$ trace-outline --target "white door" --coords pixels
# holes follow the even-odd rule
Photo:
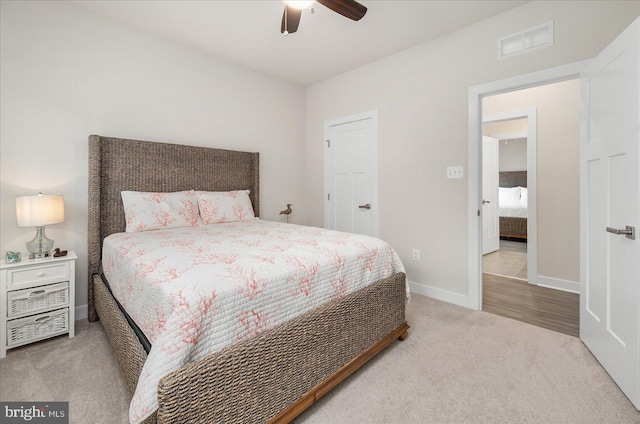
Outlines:
[[[634,405],[640,410],[640,241],[636,232],[635,239],[610,232],[631,227],[640,228],[639,157],[639,80],[640,20],[636,21],[628,28],[593,61],[582,74],[581,169],[581,252],[580,337]]]
[[[499,170],[499,140],[491,137],[483,136],[483,147],[482,151],[483,161],[483,181],[482,186],[483,208],[482,212],[483,220],[483,233],[482,254],[484,255],[495,251],[499,249],[499,208],[498,204]]]
[[[377,218],[378,214],[377,159],[377,111],[374,111],[325,122],[325,227],[331,229],[377,237]]]

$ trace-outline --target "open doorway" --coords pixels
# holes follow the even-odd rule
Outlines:
[[[469,105],[469,119],[468,126],[469,130],[468,197],[468,238],[469,242],[468,267],[468,306],[473,309],[482,310],[482,266],[481,262],[482,242],[482,222],[481,218],[482,200],[482,163],[481,135],[483,113],[492,113],[482,108],[482,102],[485,97],[543,85],[578,78],[581,72],[587,65],[588,61],[581,61],[544,70],[470,87],[468,95]],[[572,283],[571,287],[578,286]]]
[[[482,102],[482,189],[483,241],[482,262],[483,310],[577,336],[579,320],[578,307],[579,258],[574,253],[579,252],[579,121],[580,87],[579,80],[574,79],[483,97]],[[486,228],[491,229],[488,197],[493,190],[498,191],[498,227],[500,242],[493,252],[488,252],[484,245]],[[491,160],[487,161],[487,152],[491,155],[495,151],[497,155],[497,178],[487,178],[486,168],[491,168]],[[566,288],[575,287],[574,293],[567,293]],[[497,143],[498,149],[493,148],[490,143]],[[492,186],[486,182],[498,180]]]
[[[483,138],[483,235],[482,264],[483,272],[537,284],[537,243],[536,146],[537,140],[536,107],[530,107],[525,109],[507,110],[483,116],[482,132]],[[493,99],[489,97],[483,100],[488,106],[483,109],[508,109],[511,105],[529,101],[525,99]],[[494,227],[497,227],[496,242],[491,238]],[[491,204],[486,198],[494,199]]]
[[[487,191],[492,192],[495,200],[495,191],[497,187],[497,246],[493,245],[490,252],[483,243],[483,272],[527,281],[527,250],[528,196],[529,190],[527,182],[527,146],[526,119],[515,119],[507,121],[483,124],[483,133],[483,199],[487,198]],[[491,204],[484,204],[485,218],[493,221],[488,228],[493,228],[496,224],[495,210],[487,214],[487,207]],[[497,171],[486,163],[498,162]],[[487,158],[487,155],[497,153],[497,158]],[[496,144],[489,148],[488,143]],[[487,175],[490,170],[492,175]]]
[[[515,208],[501,211],[500,235],[502,239],[527,240],[527,279],[529,283],[577,293],[579,289],[579,187],[580,83],[577,78],[561,81],[484,97],[482,101],[482,131],[492,135],[500,141],[500,152],[504,153],[500,167],[501,186],[509,196],[510,206],[522,206],[526,199],[527,208],[519,211]],[[515,152],[520,152],[519,160],[512,160],[509,155]],[[511,141],[511,146],[508,139],[523,139],[527,141]]]

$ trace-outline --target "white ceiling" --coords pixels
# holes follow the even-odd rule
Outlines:
[[[148,1],[95,1],[70,1],[82,8],[173,41],[267,74],[299,84],[307,85],[324,80],[443,35],[522,5],[527,2],[518,0],[424,1],[382,1],[360,0],[369,9],[362,20],[354,22],[316,3],[312,15],[309,10],[303,12],[298,32],[285,37],[279,32],[284,3],[280,0]]]

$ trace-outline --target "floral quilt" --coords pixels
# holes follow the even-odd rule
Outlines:
[[[386,242],[370,237],[296,225],[256,220],[132,233],[118,233],[105,238],[103,249],[103,269],[115,296],[146,335],[152,345],[130,406],[130,421],[138,424],[157,409],[157,386],[161,377],[207,355],[300,315],[331,300],[338,299],[375,281],[405,270],[399,257]]]

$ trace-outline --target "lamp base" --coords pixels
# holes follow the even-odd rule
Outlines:
[[[54,241],[46,237],[44,230],[45,230],[45,226],[36,227],[36,235],[33,240],[27,242],[26,246],[29,253],[29,259],[39,259],[44,258],[49,256],[54,244]]]

